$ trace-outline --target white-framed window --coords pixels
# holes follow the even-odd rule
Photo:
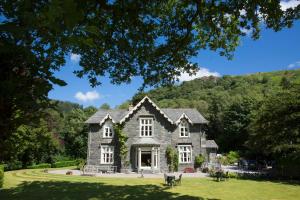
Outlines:
[[[143,137],[152,137],[153,133],[153,118],[140,118],[140,136]]]
[[[112,138],[113,136],[113,129],[111,125],[104,125],[103,130],[103,138]]]
[[[178,146],[179,156],[179,163],[191,163],[192,157],[192,149],[191,145],[180,145]]]
[[[114,147],[112,146],[101,146],[101,164],[111,164],[113,163],[113,159]]]
[[[182,121],[179,126],[180,137],[190,137],[189,129],[189,125],[186,121]]]

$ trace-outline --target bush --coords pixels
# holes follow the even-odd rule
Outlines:
[[[229,172],[228,175],[229,178],[239,178],[239,174],[234,172]]]
[[[230,151],[229,153],[224,156],[223,155],[220,159],[220,163],[223,165],[230,165],[238,162],[238,161],[240,157],[238,152],[234,151]]]
[[[199,154],[199,155],[195,157],[195,168],[200,168],[204,161],[205,161],[205,157],[203,155]]]
[[[47,168],[51,168],[51,164],[47,163],[40,163],[42,164],[33,165],[26,167],[29,169],[36,169]]]
[[[230,151],[226,156],[229,164],[232,164],[237,163],[240,157],[239,153],[236,151]]]
[[[59,154],[60,155],[55,155],[53,158],[54,162],[69,161],[73,159],[71,157]]]
[[[204,167],[202,170],[203,173],[208,173],[209,172],[209,168],[208,167]]]
[[[2,165],[0,165],[0,188],[2,188],[4,180],[4,166]]]
[[[84,165],[85,167],[86,161],[83,159],[78,159],[77,169],[78,169],[82,171],[83,171]]]
[[[18,161],[11,161],[11,162],[4,164],[4,171],[8,171],[22,169],[22,162]]]
[[[185,168],[183,172],[186,173],[194,173],[195,172],[193,168],[189,167]]]
[[[75,160],[71,161],[62,161],[53,163],[52,166],[54,168],[66,167],[71,166],[77,166],[79,162],[79,160]]]

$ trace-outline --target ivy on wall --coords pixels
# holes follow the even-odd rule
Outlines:
[[[166,150],[166,156],[167,162],[169,169],[170,172],[178,171],[178,155],[177,151],[173,148],[174,147],[168,146]]]
[[[126,167],[125,165],[129,165],[129,163],[130,162],[126,161],[128,151],[128,147],[127,147],[126,143],[128,139],[128,137],[123,131],[123,124],[115,124],[114,127],[114,131],[117,137],[117,141],[119,149],[120,154],[119,154],[121,159],[121,163]]]

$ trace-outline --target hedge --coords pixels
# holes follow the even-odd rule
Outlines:
[[[79,161],[78,160],[75,160],[71,161],[62,161],[53,163],[51,167],[54,168],[64,167],[73,166],[77,166]]]
[[[26,167],[29,169],[34,169],[47,168],[51,168],[51,164],[47,163],[40,163],[42,164],[33,165]]]
[[[8,171],[21,169],[23,168],[22,166],[22,162],[18,161],[11,161],[13,162],[5,163],[4,166],[4,171]]]
[[[4,180],[4,166],[2,165],[0,165],[0,188],[2,188]]]

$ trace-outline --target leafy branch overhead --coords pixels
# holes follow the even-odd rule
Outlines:
[[[268,28],[278,31],[286,27],[292,27],[293,21],[300,18],[300,6],[283,10],[279,0],[261,1],[210,1],[199,0],[195,1],[180,0],[158,1],[135,0],[131,1],[107,1],[103,0],[79,1],[72,0],[64,1],[56,1],[47,2],[41,1],[30,3],[23,1],[0,1],[0,12],[4,17],[0,19],[0,34],[1,40],[8,40],[17,46],[24,46],[40,60],[46,71],[57,70],[65,61],[65,55],[72,52],[81,55],[80,64],[82,68],[75,72],[79,77],[87,76],[93,87],[101,83],[100,78],[106,74],[110,76],[112,83],[119,84],[125,82],[130,82],[133,76],[141,76],[144,80],[143,86],[155,86],[173,83],[181,72],[194,73],[199,67],[194,63],[189,63],[190,58],[197,55],[200,49],[208,49],[216,51],[230,59],[239,43],[240,37],[244,36],[245,32],[252,31],[252,39],[258,39],[260,34],[260,28],[263,24]]]

